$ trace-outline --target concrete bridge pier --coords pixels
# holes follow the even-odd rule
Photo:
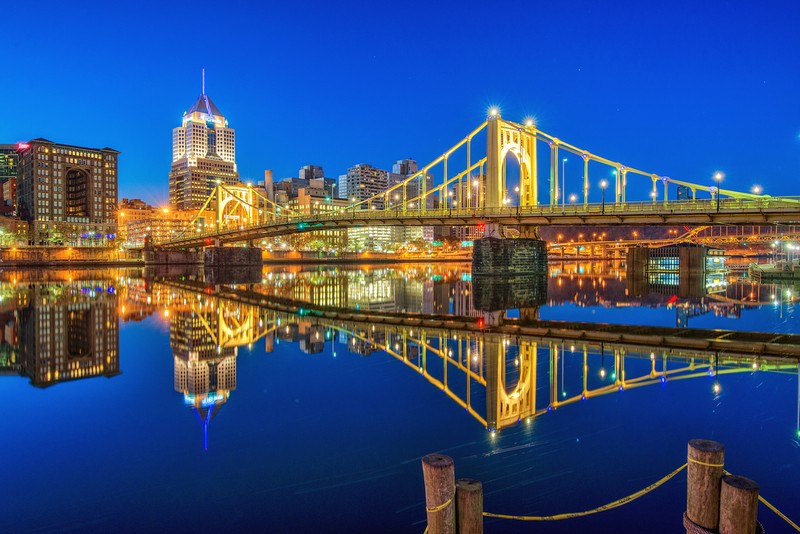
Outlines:
[[[484,238],[474,241],[473,247],[472,270],[473,276],[494,276],[527,275],[547,272],[547,251],[546,242],[538,238],[538,233],[536,227],[520,227],[520,238],[512,239],[505,238],[499,224],[486,224]]]
[[[254,247],[231,247],[213,246],[205,249],[204,254],[204,263],[206,267],[221,268],[221,267],[230,268],[261,266],[263,262],[262,257],[262,249]]]
[[[202,252],[193,250],[177,250],[157,249],[152,246],[145,245],[142,255],[145,266],[195,265],[203,263]]]

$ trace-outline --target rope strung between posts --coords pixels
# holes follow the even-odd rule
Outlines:
[[[699,461],[688,457],[687,462],[654,483],[630,495],[607,504],[587,511],[566,513],[549,516],[523,516],[483,512],[483,517],[488,517],[524,521],[554,521],[581,517],[613,509],[633,501],[666,483],[687,467],[690,462],[709,467],[723,467],[723,464],[712,464]],[[766,500],[763,496],[759,495],[759,500],[796,530],[800,533],[800,527]],[[442,510],[452,503],[455,497],[455,493],[450,499],[435,507],[426,508],[427,512],[434,513]],[[428,530],[427,526],[423,534],[427,534]],[[728,471],[724,470],[725,474],[731,475]]]
[[[567,513],[550,516],[521,516],[483,512],[484,517],[488,517],[526,521],[551,521],[569,519],[593,514],[609,510],[615,508],[632,501],[642,496],[659,487],[674,477],[688,466],[687,462],[664,477],[649,486],[630,495],[607,504],[587,511]]]
[[[766,500],[763,496],[759,495],[759,501],[766,505],[766,506],[786,522],[797,531],[800,532],[800,527],[781,512],[773,505]]]

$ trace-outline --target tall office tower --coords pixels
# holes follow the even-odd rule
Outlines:
[[[370,198],[386,191],[388,184],[388,175],[387,171],[375,168],[367,164],[359,164],[348,169],[346,181],[346,189],[351,201],[359,202]],[[368,207],[366,203],[359,207],[363,209],[383,209],[384,203],[382,197],[372,201]]]
[[[40,138],[20,145],[17,193],[17,214],[30,223],[30,242],[35,245],[60,244],[76,246],[99,245],[110,245],[116,237],[117,221],[117,188],[118,184],[117,163],[119,152],[110,148],[98,149],[59,144]]]
[[[183,116],[181,126],[173,129],[173,146],[172,169],[169,176],[169,185],[170,205],[174,208],[182,210],[200,209],[217,184],[237,185],[240,181],[235,160],[235,131],[228,127],[228,121],[207,95],[203,82],[202,94]]]

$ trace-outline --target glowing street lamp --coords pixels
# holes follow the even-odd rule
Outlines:
[[[565,163],[567,162],[567,158],[562,158],[562,167],[561,171],[562,179],[561,196],[562,204],[562,214],[564,213],[566,197],[565,190],[565,176],[564,178],[565,170]]]
[[[717,171],[713,177],[717,184],[717,188],[716,192],[717,198],[717,204],[716,209],[719,213],[720,208],[720,204],[721,182],[725,175],[721,172]]]
[[[751,188],[751,193],[758,195],[761,195],[763,191],[763,188],[759,185],[753,185]]]
[[[608,181],[604,179],[600,181],[599,185],[601,189],[601,196],[602,200],[601,207],[601,211],[604,215],[605,201],[605,191],[608,185]]]
[[[570,194],[569,199],[570,203],[572,204],[576,203],[577,199],[577,195],[573,193],[574,194]]]

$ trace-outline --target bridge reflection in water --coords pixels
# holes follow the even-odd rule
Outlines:
[[[302,353],[337,356],[343,352],[368,356],[382,351],[427,381],[492,433],[575,403],[626,390],[690,379],[706,381],[710,396],[720,393],[726,374],[766,372],[798,373],[800,335],[539,321],[537,308],[547,300],[547,279],[492,280],[489,287],[472,281],[467,273],[432,274],[424,268],[398,279],[369,269],[326,276],[317,272],[267,276],[258,284],[208,286],[202,277],[154,278],[147,283],[148,301],[156,302],[170,321],[170,340],[175,362],[175,386],[202,422],[205,436],[210,422],[235,389],[237,348],[264,340],[266,353],[280,343],[298,343]],[[424,313],[408,313],[410,295],[440,290],[446,276],[449,283],[444,295],[421,307]],[[507,308],[519,309],[519,318],[507,317]]]

